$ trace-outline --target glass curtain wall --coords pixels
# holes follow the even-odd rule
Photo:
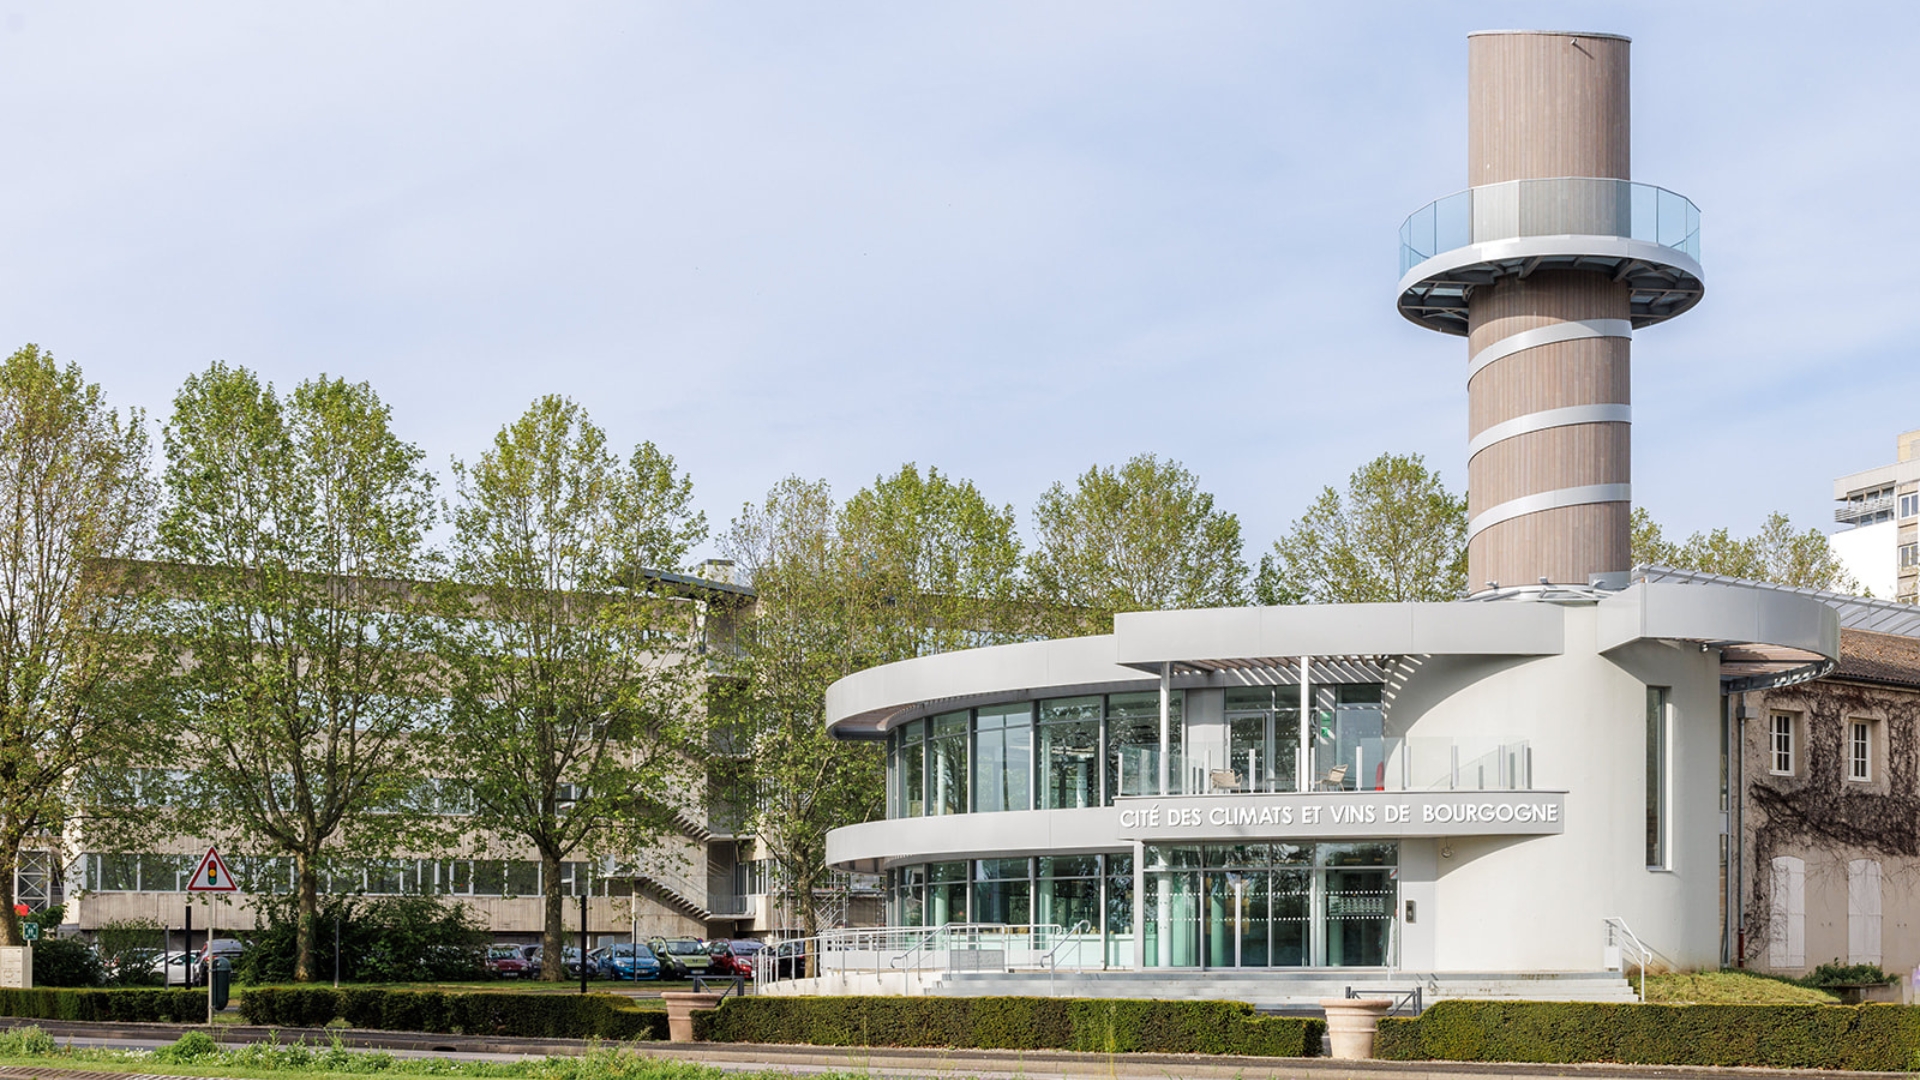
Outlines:
[[[1102,698],[1096,695],[1041,701],[1038,715],[1038,754],[1040,778],[1040,809],[1074,809],[1101,806],[1099,757]]]
[[[1249,687],[1228,689],[1224,698],[1229,738],[1229,765],[1241,790],[1260,792],[1291,792],[1298,789],[1297,763],[1299,748],[1299,692],[1297,687]]]
[[[1159,691],[1142,692],[1109,695],[1107,701],[1107,800],[1110,804],[1116,795],[1149,795],[1158,793],[1159,749]],[[1183,694],[1176,692],[1171,697],[1169,720],[1169,794],[1181,793],[1184,778],[1181,749],[1183,730]]]
[[[977,709],[975,723],[973,810],[979,812],[1031,809],[1033,729],[1031,702]]]
[[[925,733],[928,725],[926,721],[916,720],[903,725],[893,734],[890,760],[893,765],[889,775],[890,815],[896,817],[918,817],[925,813],[926,777],[925,761],[926,755]]]
[[[928,864],[926,868],[926,901],[924,926],[936,926],[968,922],[967,894],[969,864],[963,861]]]
[[[927,813],[931,816],[966,813],[969,809],[967,751],[969,713],[962,711],[931,717],[926,754],[928,777]]]
[[[1053,926],[1069,931],[1084,922],[1088,952],[1074,954],[1090,961],[1103,954],[1109,966],[1130,967],[1133,959],[1132,930],[1133,860],[1129,853],[1070,855],[897,866],[887,872],[888,922],[900,926],[935,926],[966,922]]]
[[[1032,907],[1032,885],[1029,860],[1025,858],[1012,859],[985,859],[976,861],[970,922],[1013,926],[1028,926],[1034,922]]]
[[[1307,844],[1149,845],[1146,874],[1147,904],[1144,912],[1145,956],[1148,967],[1376,967],[1392,965],[1396,954],[1394,917],[1397,894],[1397,844],[1387,842]]]

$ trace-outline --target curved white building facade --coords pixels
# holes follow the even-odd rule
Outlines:
[[[845,678],[829,691],[830,723],[837,736],[888,740],[888,818],[831,833],[828,859],[838,867],[886,873],[893,924],[1088,925],[1108,969],[1326,968],[1509,973],[1600,970],[1607,964],[1605,919],[1618,918],[1676,963],[1709,966],[1719,958],[1724,681],[1811,676],[1838,654],[1837,616],[1819,600],[1751,588],[1641,583],[1621,591],[1555,590],[1481,602],[1232,609],[1120,615],[1112,635],[990,648],[890,664]]]
[[[1686,198],[1628,177],[1628,41],[1613,35],[1507,32],[1470,37],[1470,189],[1421,209],[1403,225],[1398,310],[1416,324],[1467,338],[1471,599],[1439,604],[1333,605],[1120,614],[1111,635],[1006,646],[912,660],[857,673],[830,688],[826,710],[835,736],[888,742],[888,815],[829,835],[832,865],[887,875],[890,923],[907,927],[989,923],[1075,943],[1079,964],[1172,977],[1176,972],[1489,973],[1517,976],[1619,969],[1622,944],[1638,941],[1681,967],[1717,965],[1722,955],[1728,692],[1818,677],[1838,657],[1838,616],[1818,598],[1738,585],[1629,581],[1629,346],[1634,332],[1685,312],[1704,295],[1698,211]]]

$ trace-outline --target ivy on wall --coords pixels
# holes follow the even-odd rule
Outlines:
[[[1747,823],[1750,857],[1746,930],[1748,959],[1766,955],[1772,902],[1770,866],[1777,855],[1805,856],[1811,850],[1844,850],[1887,860],[1920,859],[1920,744],[1915,743],[1920,713],[1920,693],[1841,682],[1820,681],[1747,696],[1759,724],[1758,753],[1747,753]],[[1846,781],[1848,720],[1870,717],[1883,727],[1874,753],[1872,781],[1864,783]],[[1769,770],[1771,711],[1775,710],[1797,714],[1794,776],[1775,776]],[[1885,871],[1908,869],[1889,865]]]

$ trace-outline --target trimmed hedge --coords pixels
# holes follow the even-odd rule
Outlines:
[[[1377,1059],[1549,1063],[1606,1062],[1652,1065],[1729,1066],[1907,1072],[1920,1066],[1920,1008],[1895,1005],[1681,1005],[1449,1000],[1436,1003],[1416,1019],[1382,1019],[1376,1037]]]
[[[940,1047],[991,1049],[1055,1049],[1115,1053],[1142,1052],[1307,1057],[1319,1054],[1325,1023],[1319,1019],[1262,1017],[1243,1002],[1068,999],[1018,997],[779,997],[728,998],[719,1008],[694,1012],[694,1038],[705,1041],[856,1046]]]
[[[257,988],[244,991],[239,1000],[240,1014],[251,1024],[290,1027],[322,1027],[339,1019],[352,1028],[541,1038],[666,1039],[667,1025],[664,1009],[637,1007],[631,998],[609,994],[448,992],[313,987],[309,988]]]
[[[208,999],[205,989],[114,989],[35,988],[31,989],[0,989],[0,1015],[26,1018],[82,1021],[204,1023],[207,1017]]]

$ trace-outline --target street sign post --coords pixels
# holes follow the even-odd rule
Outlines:
[[[198,865],[187,887],[189,892],[213,893],[237,893],[238,888],[217,849],[210,847]]]
[[[21,925],[22,936],[24,940],[30,943],[39,939],[40,935],[40,927],[38,923],[34,922],[26,922]]]
[[[187,886],[188,893],[238,893],[238,886],[216,848],[210,847],[196,868]],[[208,1010],[208,1026],[214,1023],[215,962],[214,947],[215,938],[211,904],[209,902],[206,957],[207,961]],[[188,941],[187,945],[189,981],[192,973],[190,932],[191,924],[191,898],[187,910]]]

